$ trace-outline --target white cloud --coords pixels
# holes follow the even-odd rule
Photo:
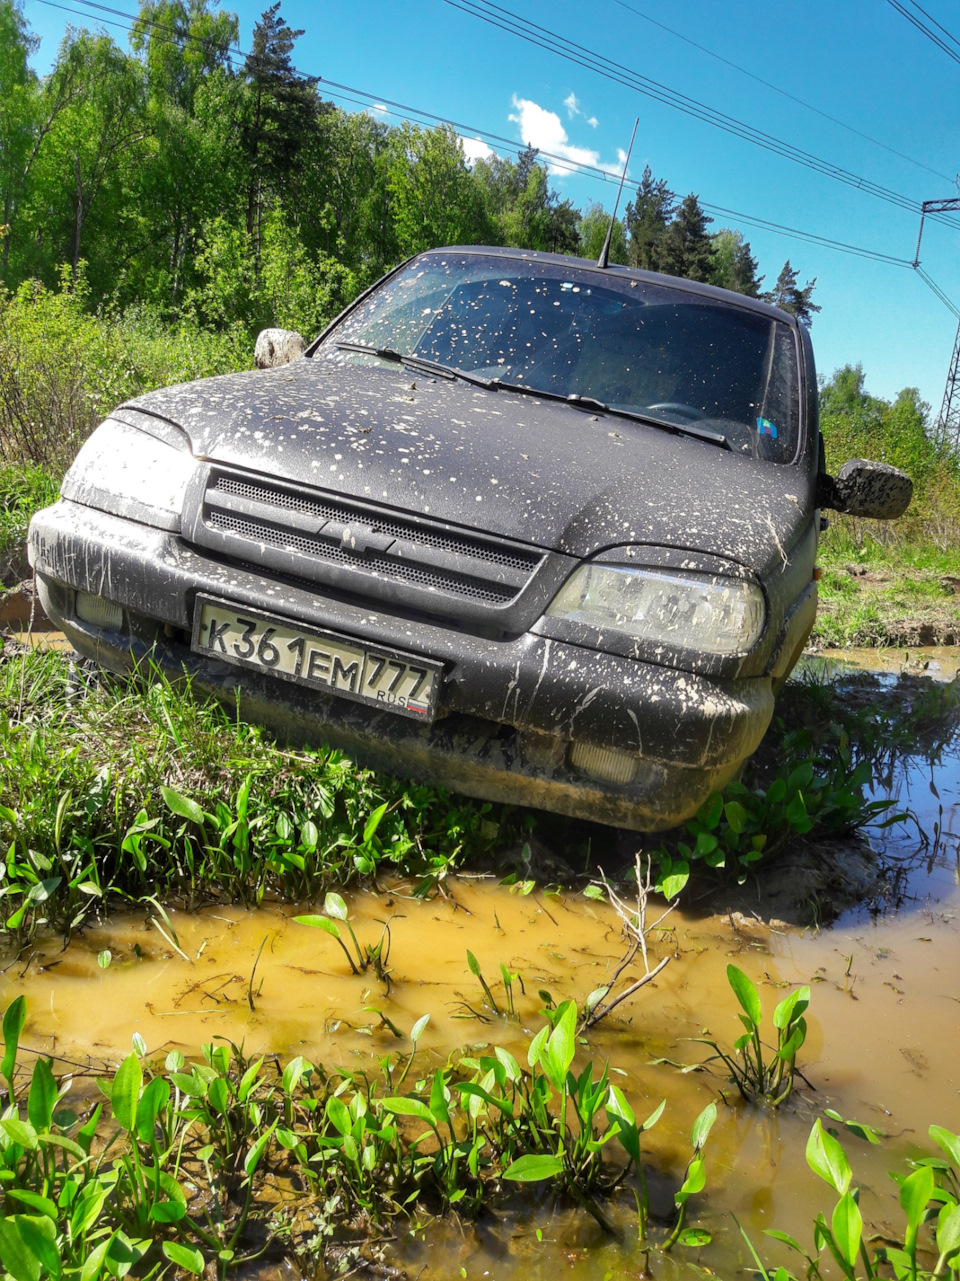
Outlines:
[[[559,116],[534,102],[514,95],[512,102],[516,113],[509,116],[510,121],[518,125],[522,142],[576,165],[586,165],[598,167],[612,173],[619,173],[623,160],[618,163],[602,163],[598,150],[573,145]],[[545,159],[551,174],[567,173],[567,168]],[[568,110],[580,113],[575,95],[571,94],[565,101]],[[596,121],[592,119],[586,123],[596,126]]]
[[[494,153],[491,147],[478,138],[468,138],[460,136],[460,141],[467,164],[472,166],[477,160],[490,158]]]
[[[568,116],[571,120],[577,117],[584,115],[581,105],[575,94],[572,91],[564,101],[563,105],[567,108]],[[585,121],[589,126],[595,128],[599,125],[596,117],[584,117]]]

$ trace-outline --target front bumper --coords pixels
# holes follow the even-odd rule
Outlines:
[[[126,670],[150,655],[171,677],[189,673],[195,688],[228,702],[238,698],[244,713],[290,743],[327,743],[345,749],[363,763],[484,798],[528,805],[637,830],[656,831],[681,823],[730,778],[759,743],[773,712],[771,676],[734,680],[712,679],[527,633],[512,639],[486,639],[436,621],[420,621],[294,585],[201,554],[173,534],[63,500],[34,517],[28,546],[45,609],[81,653],[114,670]],[[189,642],[197,593],[438,660],[445,666],[438,719],[429,726],[191,653]],[[587,774],[569,764],[570,743],[631,754],[639,764],[631,783],[613,783]],[[124,631],[106,632],[79,621],[74,610],[74,589],[105,597],[124,608]]]

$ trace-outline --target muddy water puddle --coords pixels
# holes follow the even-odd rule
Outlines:
[[[672,958],[656,979],[591,1033],[581,1060],[606,1061],[641,1117],[666,1097],[666,1114],[646,1138],[654,1213],[668,1214],[687,1160],[691,1122],[722,1087],[728,1094],[707,1147],[707,1190],[692,1203],[690,1221],[711,1230],[716,1241],[699,1261],[724,1277],[751,1270],[732,1214],[756,1241],[773,1225],[809,1243],[815,1214],[832,1209],[828,1191],[805,1164],[804,1147],[811,1125],[827,1106],[889,1135],[880,1148],[844,1136],[868,1221],[898,1223],[895,1187],[887,1175],[908,1156],[929,1151],[928,1124],[960,1130],[960,746],[954,714],[935,743],[892,752],[880,763],[883,788],[917,818],[870,838],[891,883],[881,910],[854,909],[824,931],[770,926],[741,913],[704,917],[674,911],[652,944],[651,962]],[[157,1058],[174,1048],[196,1058],[200,1045],[219,1037],[243,1045],[247,1054],[302,1055],[329,1068],[375,1065],[378,1056],[410,1051],[409,1031],[424,1014],[431,1016],[417,1047],[424,1070],[445,1062],[449,1053],[503,1044],[523,1063],[531,1036],[541,1026],[539,990],[580,1001],[609,977],[623,952],[619,921],[610,906],[575,893],[521,895],[493,880],[460,878],[449,882],[449,896],[422,903],[395,886],[390,893],[346,895],[360,942],[374,941],[390,921],[389,983],[351,972],[334,938],[293,920],[309,907],[286,905],[169,914],[179,952],[141,914],[114,918],[61,950],[54,942],[3,975],[0,1002],[25,992],[29,1010],[25,1042],[64,1060],[118,1062],[137,1032]],[[441,1226],[397,1240],[389,1258],[412,1276],[589,1279],[641,1276],[645,1260],[631,1248],[627,1200],[621,1203],[624,1243],[607,1241],[592,1221],[533,1193],[519,1211],[471,1224]],[[777,1001],[800,984],[812,986],[808,1036],[799,1062],[807,1079],[789,1105],[776,1115],[739,1104],[723,1077],[652,1062],[695,1063],[710,1052],[690,1039],[707,1033],[729,1046],[740,1031],[725,968],[733,961],[758,984],[768,1020]],[[517,1021],[486,1017],[480,985],[467,965],[469,948],[499,999],[501,961],[522,978]],[[653,1259],[652,1274],[669,1278],[697,1262],[696,1251],[678,1249],[676,1259]],[[882,674],[874,696],[897,700],[903,665]],[[827,679],[840,682],[858,666],[845,654],[843,666],[827,667]],[[955,671],[927,669],[925,679],[954,680]],[[771,1243],[767,1260],[787,1261]]]

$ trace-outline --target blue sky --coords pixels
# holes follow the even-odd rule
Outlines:
[[[442,0],[283,0],[282,15],[305,33],[297,43],[294,60],[302,71],[360,92],[350,93],[321,82],[321,90],[349,110],[374,109],[388,99],[474,128],[463,130],[470,151],[478,128],[612,170],[640,116],[629,179],[638,179],[646,163],[681,196],[692,190],[706,203],[913,261],[919,216],[746,142],[494,27]],[[884,0],[594,0],[503,0],[510,12],[848,171],[917,201],[960,195],[956,106],[960,67]],[[870,391],[891,398],[903,386],[918,386],[937,414],[958,322],[915,273],[791,239],[717,213],[712,229],[728,224],[743,230],[771,284],[788,256],[803,280],[817,277],[815,299],[823,308],[812,329],[819,371],[828,375],[841,364],[863,362]],[[960,215],[955,229],[927,223],[921,264],[954,302],[960,304]],[[67,21],[92,28],[114,15],[92,11],[84,18],[33,0],[24,0],[24,15],[43,41],[34,66],[48,70]],[[555,171],[553,185],[581,207],[597,200],[610,207],[617,187],[578,172]],[[960,7],[955,0],[924,0],[925,10],[960,40]],[[658,22],[850,127],[844,128],[678,38]],[[266,0],[229,7],[239,13],[243,49]],[[135,13],[135,0],[108,0],[114,9]],[[905,160],[859,135],[867,135],[909,158]],[[104,26],[123,43],[127,35],[115,26]],[[380,113],[392,123],[404,113]],[[61,2],[83,10],[80,0]]]

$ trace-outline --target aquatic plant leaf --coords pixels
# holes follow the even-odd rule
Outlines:
[[[317,928],[325,931],[339,941],[341,940],[340,930],[335,921],[326,916],[316,915],[304,915],[293,918],[295,922],[312,928]]]
[[[481,974],[481,969],[476,957],[471,951],[467,950],[466,954],[468,962],[468,966],[471,972],[475,977],[480,978]]]
[[[960,1137],[941,1126],[931,1125],[928,1132],[930,1136],[948,1155],[956,1168],[960,1172]],[[2,1075],[7,1075],[5,1070]]]
[[[707,1230],[690,1228],[681,1232],[678,1238],[678,1243],[684,1246],[695,1248],[708,1245],[712,1240],[712,1236]]]
[[[844,1151],[839,1142],[824,1130],[818,1117],[809,1135],[806,1147],[806,1159],[812,1170],[832,1186],[842,1195],[848,1190],[852,1173]]]
[[[562,1157],[548,1154],[527,1154],[512,1163],[503,1172],[503,1178],[513,1181],[534,1182],[555,1178],[562,1174],[564,1166]]]
[[[312,1069],[312,1065],[304,1058],[298,1055],[289,1061],[282,1074],[282,1087],[287,1094],[291,1093],[304,1075]]]
[[[164,801],[170,811],[174,814],[198,824],[202,824],[204,820],[204,812],[197,803],[171,788],[162,785],[160,789]]]
[[[658,887],[659,891],[668,900],[675,898],[685,887],[689,879],[689,871],[688,866],[682,859],[673,863],[670,873],[663,877]]]
[[[792,993],[776,1006],[773,1018],[774,1024],[778,1029],[785,1029],[794,1018],[803,1014],[809,1006],[810,998],[810,986],[803,986]]]
[[[432,1128],[436,1129],[436,1120],[428,1107],[419,1099],[408,1097],[395,1097],[383,1099],[383,1107],[394,1114],[413,1117],[426,1123]]]
[[[50,1131],[57,1097],[57,1087],[49,1062],[44,1059],[38,1059],[35,1064],[32,1076],[27,1105],[27,1118],[38,1134]]]
[[[202,1253],[199,1249],[178,1244],[179,1243],[165,1241],[162,1246],[165,1257],[171,1262],[183,1268],[193,1275],[199,1276],[203,1274],[205,1265]]]
[[[531,1041],[528,1050],[527,1059],[528,1065],[532,1070],[539,1061],[540,1054],[550,1032],[549,1026],[544,1026],[538,1032]]]
[[[702,1191],[706,1184],[706,1178],[705,1163],[702,1158],[696,1157],[689,1165],[685,1179],[679,1190],[675,1194],[675,1204],[679,1207],[690,1197]]]
[[[717,1108],[715,1103],[711,1102],[702,1111],[694,1123],[691,1134],[691,1141],[695,1151],[701,1151],[717,1118]]]
[[[178,1222],[184,1218],[187,1212],[186,1205],[178,1201],[165,1201],[155,1202],[150,1208],[148,1218],[154,1222],[167,1224]]]
[[[7,1195],[54,1221],[57,1219],[57,1208],[54,1202],[46,1197],[25,1189],[8,1188]]]
[[[14,1220],[23,1244],[36,1256],[44,1270],[54,1279],[59,1278],[61,1273],[61,1258],[56,1239],[56,1224],[47,1216],[15,1215]]]
[[[369,844],[376,832],[388,808],[388,802],[385,802],[370,814],[365,825],[363,835],[363,845]]]
[[[754,1027],[758,1027],[762,1019],[762,1008],[757,990],[753,983],[742,971],[732,964],[727,965],[727,975],[728,981],[739,1003]]]
[[[131,1054],[122,1063],[115,1076],[110,1089],[110,1100],[115,1120],[128,1134],[135,1130],[137,1108],[143,1081],[142,1069],[139,1058],[136,1054]]]
[[[117,1234],[115,1233],[96,1246],[84,1260],[80,1275],[80,1281],[96,1281],[102,1270],[108,1253],[115,1240]]]
[[[324,902],[324,912],[330,917],[343,921],[347,921],[348,917],[348,909],[344,899],[338,894],[331,891],[326,894]]]
[[[168,1082],[161,1077],[155,1077],[144,1090],[136,1111],[135,1128],[137,1136],[142,1142],[147,1143],[154,1139],[157,1117],[168,1101],[171,1091]]]
[[[2,1030],[5,1050],[3,1060],[0,1064],[0,1075],[9,1082],[12,1077],[16,1063],[19,1038],[22,1032],[26,1017],[25,998],[20,994],[5,1010],[2,1022]]]
[[[665,1109],[666,1103],[666,1099],[662,1099],[660,1103],[641,1125],[640,1130],[646,1131],[652,1128],[659,1120]]]
[[[332,1095],[327,1101],[325,1114],[343,1138],[350,1134],[352,1127],[352,1119],[348,1109],[341,1099]]]
[[[943,1256],[948,1256],[960,1250],[960,1205],[953,1203],[943,1205],[938,1216],[936,1236],[937,1246]]]
[[[41,1262],[22,1237],[18,1220],[24,1216],[0,1217],[0,1260],[5,1268],[16,1281],[38,1281],[41,1269]]]
[[[70,1221],[70,1236],[74,1241],[82,1238],[99,1217],[106,1200],[106,1188],[97,1182],[87,1185],[76,1199]]]
[[[852,1194],[847,1190],[834,1209],[831,1224],[835,1243],[842,1257],[850,1268],[854,1266],[860,1246],[863,1224],[860,1210]]]
[[[413,1026],[410,1033],[410,1040],[416,1042],[419,1038],[429,1022],[431,1016],[427,1014],[420,1017]]]
[[[566,1087],[567,1076],[576,1051],[576,1037],[577,1007],[573,1001],[565,1001],[561,1004],[553,1029],[540,1053],[540,1063],[553,1085],[558,1091],[563,1092]]]
[[[248,1151],[244,1161],[244,1171],[248,1180],[251,1179],[261,1159],[269,1141],[278,1123],[274,1121],[267,1130],[262,1133]]]
[[[909,1226],[915,1231],[923,1220],[926,1208],[934,1193],[935,1181],[933,1170],[928,1167],[921,1167],[908,1176],[900,1186],[900,1202],[907,1216]]]

